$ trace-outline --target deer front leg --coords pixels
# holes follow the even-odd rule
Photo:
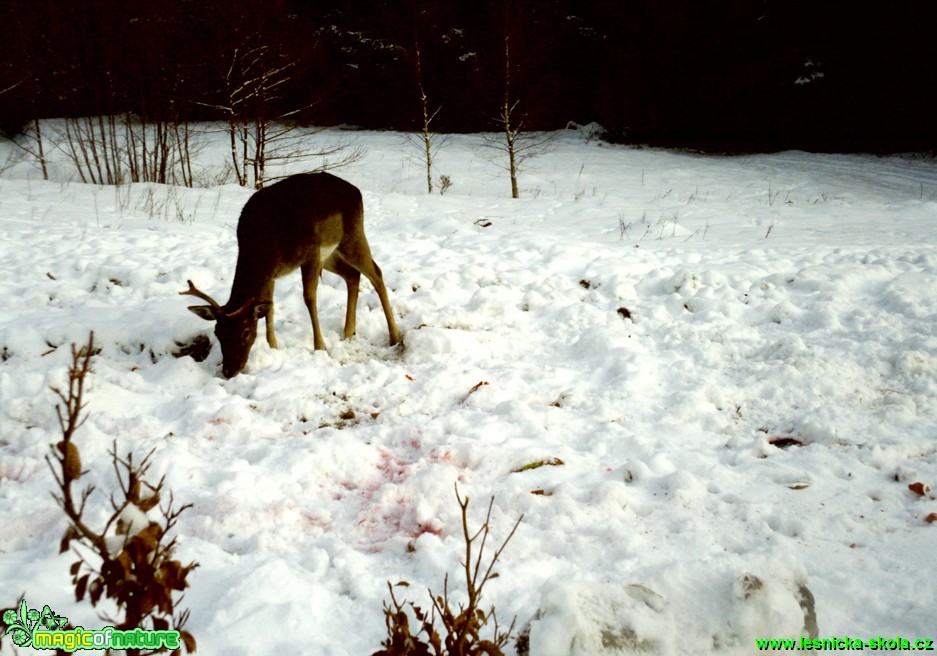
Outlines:
[[[271,300],[269,307],[265,316],[266,338],[269,346],[274,349],[278,348],[277,342],[274,329],[274,307]]]
[[[314,345],[314,350],[325,350],[326,346],[319,325],[317,309],[317,288],[322,269],[321,258],[316,258],[313,263],[303,265],[301,268],[303,283],[304,299],[308,309],[313,327]]]

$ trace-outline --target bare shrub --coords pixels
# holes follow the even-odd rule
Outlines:
[[[503,656],[503,649],[511,639],[514,627],[514,619],[506,630],[501,629],[494,606],[486,612],[481,605],[482,592],[488,581],[499,576],[493,569],[524,516],[519,517],[509,534],[495,551],[486,567],[483,560],[485,547],[490,531],[490,521],[494,498],[489,503],[485,519],[481,527],[473,534],[469,528],[467,513],[469,498],[463,500],[456,486],[456,497],[460,507],[465,548],[465,559],[462,563],[468,601],[454,608],[449,596],[448,575],[444,578],[443,592],[440,596],[429,591],[431,606],[428,610],[409,601],[399,601],[394,592],[395,585],[388,582],[390,602],[383,605],[388,636],[382,642],[382,648],[371,656]],[[490,622],[489,638],[481,637]],[[401,581],[395,587],[408,587],[409,583]],[[415,627],[411,625],[410,615],[415,619]]]
[[[144,479],[151,463],[152,451],[136,464],[132,454],[119,457],[115,442],[109,451],[119,488],[119,496],[110,496],[111,514],[100,529],[93,529],[86,522],[84,514],[95,487],[89,484],[76,495],[73,486],[84,473],[78,448],[73,438],[86,417],[82,418],[84,383],[89,372],[94,349],[92,333],[86,346],[79,349],[72,345],[72,364],[68,370],[68,391],[52,388],[63,403],[56,406],[62,438],[51,450],[47,460],[59,490],[53,495],[70,522],[60,544],[60,554],[71,549],[79,556],[70,569],[77,602],[87,597],[95,608],[102,598],[113,600],[123,618],[102,617],[118,630],[147,629],[160,631],[177,630],[188,654],[196,650],[196,641],[190,633],[182,629],[190,615],[188,610],[177,612],[175,594],[188,587],[187,575],[199,565],[194,562],[184,565],[173,557],[177,539],[168,537],[180,516],[191,504],[184,504],[175,509],[171,491],[165,507],[159,506],[164,495],[164,478],[153,485]],[[141,656],[155,652],[133,649],[127,651],[128,656]],[[159,507],[160,521],[150,519],[147,513]]]
[[[195,183],[191,165],[192,157],[202,145],[187,122],[150,121],[143,117],[128,113],[120,115],[68,118],[55,133],[55,146],[62,151],[75,168],[82,182],[106,185],[118,185],[130,182],[151,182],[192,187]]]

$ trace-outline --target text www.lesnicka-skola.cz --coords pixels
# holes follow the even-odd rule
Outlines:
[[[797,639],[755,639],[756,646],[759,650],[826,651],[863,651],[867,649],[874,651],[935,651],[934,640],[929,638],[909,639],[899,636],[890,638],[878,637],[868,640],[863,640],[846,636],[841,637],[833,636],[828,638],[816,639],[801,637]]]

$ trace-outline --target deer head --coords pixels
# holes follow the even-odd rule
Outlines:
[[[189,310],[203,319],[216,322],[214,332],[221,346],[223,359],[222,372],[225,377],[230,378],[241,372],[246,364],[251,349],[256,337],[258,320],[266,315],[272,304],[268,302],[250,302],[229,313],[210,296],[195,287],[191,280],[188,280],[189,289],[179,295],[191,295],[206,301],[209,305],[188,306]]]

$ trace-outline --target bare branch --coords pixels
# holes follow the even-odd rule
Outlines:
[[[101,531],[94,531],[84,522],[83,513],[94,487],[89,485],[82,490],[77,508],[71,486],[83,474],[78,447],[73,442],[75,432],[82,422],[84,383],[91,370],[91,357],[95,353],[92,333],[86,346],[80,350],[72,344],[72,364],[68,371],[68,391],[52,388],[63,404],[56,407],[63,439],[51,448],[47,460],[60,492],[52,495],[69,520],[69,525],[61,541],[60,549],[63,553],[71,546],[79,558],[70,568],[77,602],[87,594],[92,605],[96,607],[102,596],[112,599],[123,616],[121,620],[103,617],[120,631],[141,628],[147,625],[158,630],[169,628],[171,619],[175,629],[180,630],[188,619],[189,611],[174,612],[177,601],[172,595],[188,586],[187,575],[198,563],[183,565],[171,556],[177,540],[166,535],[189,504],[174,510],[172,495],[167,507],[162,510],[163,522],[150,521],[143,527],[123,523],[124,511],[133,504],[143,513],[155,506],[164,483],[162,477],[155,487],[142,479],[149,468],[154,451],[150,451],[138,465],[131,454],[120,458],[115,441],[110,448],[111,461],[123,499],[109,498],[113,511]],[[180,631],[188,653],[195,650],[195,639],[186,631]],[[130,648],[127,656],[142,656],[158,652]],[[114,546],[113,533],[123,536],[122,544]],[[152,494],[143,497],[142,488],[148,489]]]
[[[493,568],[523,517],[518,519],[511,532],[496,551],[487,566],[483,568],[484,547],[489,533],[493,499],[489,503],[484,524],[477,531],[471,534],[468,524],[467,510],[469,503],[468,497],[463,499],[456,484],[455,491],[461,514],[463,539],[465,543],[465,560],[462,564],[465,571],[468,604],[459,604],[458,612],[454,611],[449,597],[448,574],[444,577],[443,593],[439,596],[428,590],[432,608],[429,616],[412,602],[400,603],[394,594],[392,585],[388,583],[392,603],[384,605],[385,622],[389,637],[382,642],[383,649],[371,656],[397,656],[401,654],[422,654],[476,656],[503,656],[502,648],[509,642],[515,626],[515,617],[507,631],[502,631],[493,606],[487,613],[480,607],[482,592],[486,582],[498,575],[493,573]],[[490,621],[493,626],[493,639],[483,639],[480,634]],[[406,609],[407,605],[420,626],[414,634]],[[481,539],[477,555],[473,555],[473,545]],[[443,635],[436,628],[437,616],[442,627]]]

